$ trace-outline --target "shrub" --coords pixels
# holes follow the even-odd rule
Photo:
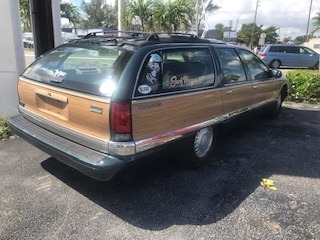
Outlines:
[[[314,70],[295,70],[290,72],[286,75],[286,76],[290,83],[289,89],[288,92],[288,100],[299,102],[320,103],[320,75],[318,70],[312,71]]]
[[[0,117],[0,138],[1,140],[5,140],[7,139],[12,135],[13,135],[9,128],[8,123],[6,118],[4,118]]]

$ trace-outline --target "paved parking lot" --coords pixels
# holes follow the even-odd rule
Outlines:
[[[270,121],[262,118],[255,119],[221,135],[218,154],[211,156],[210,163],[202,168],[194,170],[181,169],[172,162],[157,164],[147,164],[131,170],[131,174],[123,174],[111,182],[97,182],[62,164],[19,138],[0,143],[0,239],[175,239],[316,239],[320,239],[320,111],[319,107],[293,106],[289,104],[283,110],[279,119]],[[269,178],[275,180],[276,191],[260,187],[260,178]]]

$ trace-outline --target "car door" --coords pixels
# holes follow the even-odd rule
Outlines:
[[[270,71],[268,67],[255,55],[249,51],[244,49],[240,49],[239,52],[244,61],[246,67],[248,68],[249,76],[252,82],[253,98],[253,107],[257,107],[265,104],[275,100],[279,93],[281,82],[275,80],[272,76]]]
[[[285,49],[284,58],[283,56],[282,64],[283,66],[287,66],[298,67],[299,65],[300,50],[299,50],[298,46],[286,46]]]
[[[304,67],[309,68],[314,67],[319,60],[319,56],[317,53],[310,49],[306,47],[299,46],[299,52],[300,54],[298,59],[299,61],[299,67]]]
[[[223,77],[222,82],[223,87],[222,90],[222,97],[223,101],[224,113],[230,116],[236,115],[246,111],[249,109],[252,103],[252,84],[247,77],[245,71],[243,64],[239,56],[234,48],[215,48],[220,60]]]

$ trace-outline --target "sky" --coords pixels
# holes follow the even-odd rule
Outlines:
[[[307,30],[307,25],[309,13],[310,3],[312,0],[258,0],[259,2],[257,11],[256,22],[258,26],[263,25],[264,27],[275,26],[279,29],[277,33],[280,34],[280,39],[287,37],[295,38],[297,36],[305,35]],[[239,30],[242,24],[251,23],[253,22],[256,8],[257,0],[213,0],[213,3],[221,7],[220,9],[208,17],[208,27],[213,29],[216,24],[221,23],[226,26],[230,26],[230,21],[232,21],[232,30]],[[316,12],[320,12],[320,0],[313,0],[309,27],[309,34],[312,29],[312,18],[317,16]],[[82,0],[67,0],[80,7]],[[115,0],[107,0],[108,3],[113,3]],[[319,30],[315,35],[320,36]]]

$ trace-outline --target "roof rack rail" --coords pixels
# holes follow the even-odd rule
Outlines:
[[[149,41],[168,42],[176,42],[180,43],[187,42],[197,42],[206,43],[211,42],[206,39],[202,39],[198,37],[194,34],[182,33],[178,32],[174,32],[172,33],[153,33],[145,40]]]
[[[118,38],[125,37],[130,37],[134,38],[135,37],[139,37],[143,36],[145,38],[150,35],[150,33],[139,31],[127,31],[109,30],[100,30],[102,31],[97,31],[91,32],[87,34],[83,37],[83,39],[99,37],[104,37],[102,38],[109,37],[120,37]],[[124,35],[125,34],[127,35]]]

